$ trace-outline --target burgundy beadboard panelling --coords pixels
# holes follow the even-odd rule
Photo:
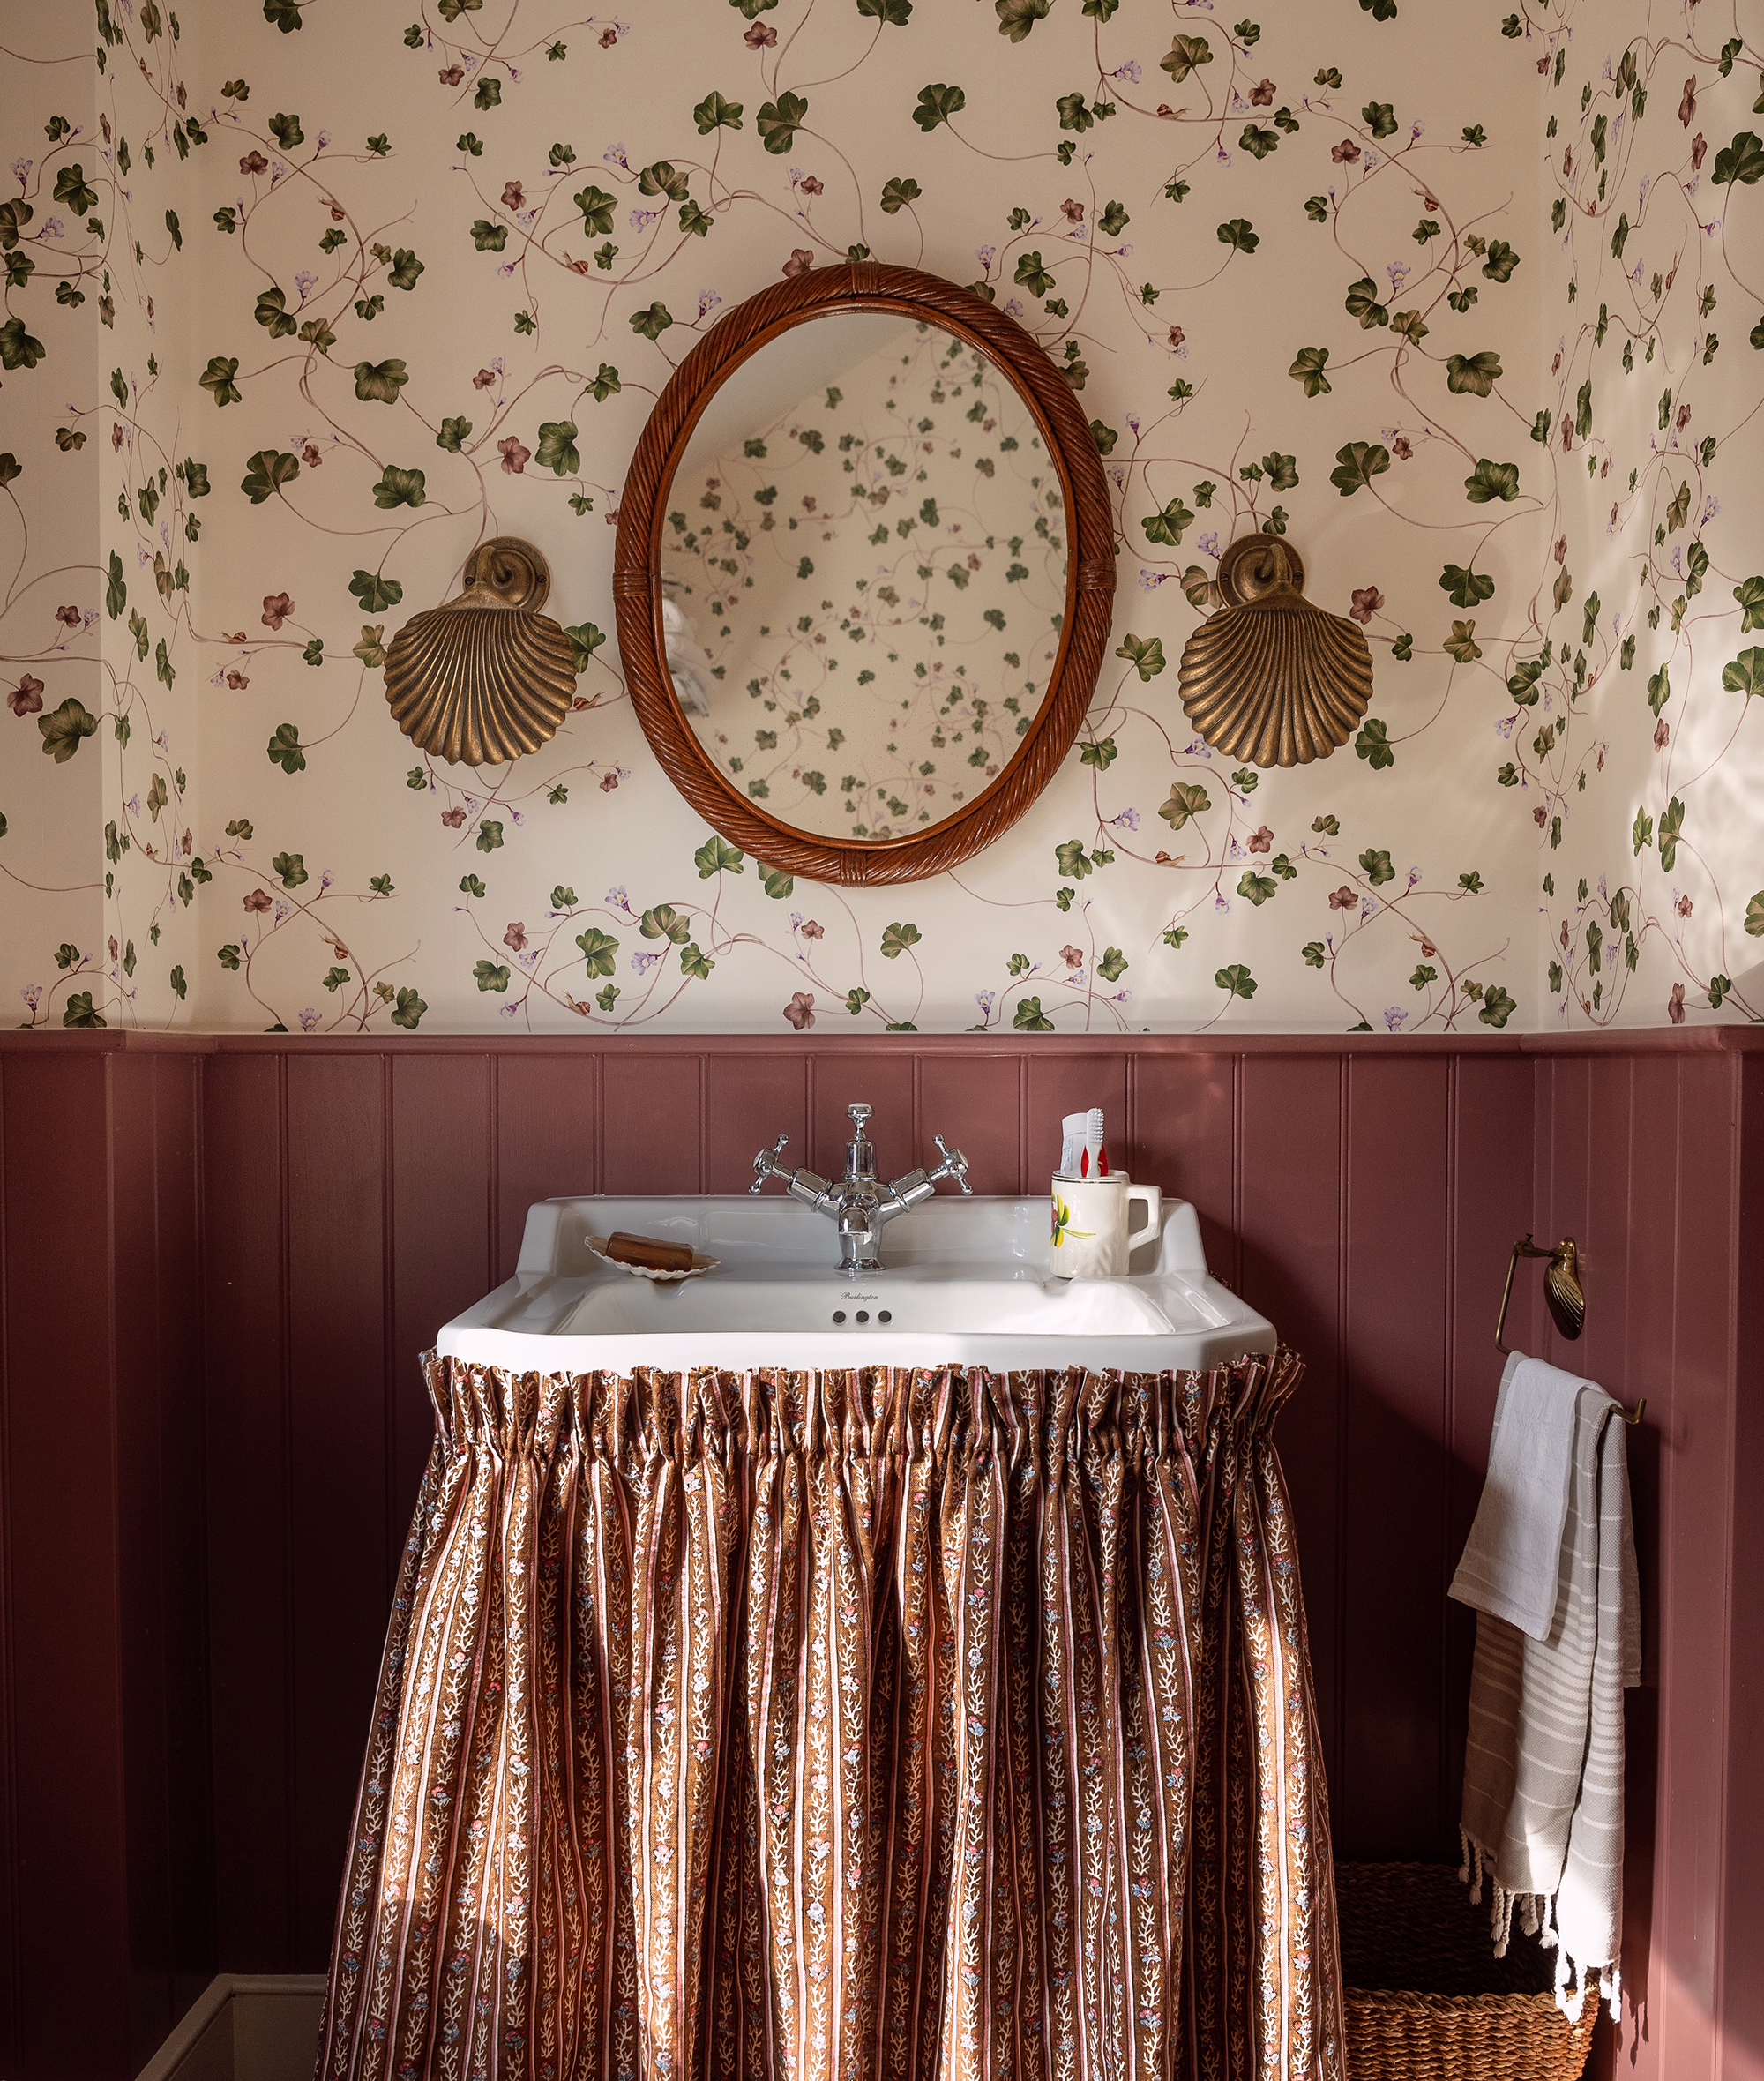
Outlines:
[[[599,1127],[602,1059],[595,1054],[519,1053],[506,1052],[491,1056],[495,1117],[496,1254],[491,1283],[497,1285],[514,1273],[528,1207],[542,1199],[600,1189]],[[443,1314],[429,1329],[450,1318]]]
[[[1631,1697],[1626,1978],[1645,2021],[1600,2039],[1595,2072],[1715,2077],[1720,2016],[1730,2019],[1720,2081],[1758,2081],[1760,1782],[1755,1639],[1764,1621],[1760,1262],[1764,1243],[1764,1058],[1673,1035],[1563,1049],[1496,1039],[1415,1045],[1311,1037],[1240,1042],[817,1036],[572,1041],[228,1038],[171,1054],[105,1035],[34,1048],[0,1036],[0,1812],[12,1891],[0,1888],[0,2072],[71,2077],[56,2019],[78,2003],[105,2075],[132,2073],[146,2032],[188,2002],[191,1959],[250,1971],[322,1966],[393,1571],[431,1428],[414,1359],[441,1323],[512,1271],[527,1205],[560,1193],[741,1191],[756,1149],[789,1133],[788,1157],[836,1172],[856,1097],[872,1104],[878,1165],[889,1175],[934,1157],[933,1131],[967,1150],[978,1191],[1039,1190],[1065,1111],[1103,1104],[1115,1160],[1197,1205],[1211,1264],[1307,1355],[1309,1373],[1279,1432],[1298,1527],[1339,1855],[1452,1855],[1473,1622],[1443,1595],[1479,1494],[1497,1381],[1492,1320],[1514,1236],[1577,1235],[1590,1303],[1585,1338],[1565,1346],[1546,1328],[1539,1265],[1520,1269],[1508,1337],[1649,1402],[1648,1422],[1627,1434],[1643,1590],[1645,1687]]]

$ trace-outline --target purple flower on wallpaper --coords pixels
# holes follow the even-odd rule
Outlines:
[[[603,154],[603,161],[616,164],[630,171],[625,152],[625,148],[621,142],[609,146]]]
[[[627,893],[624,886],[617,886],[608,891],[603,901],[609,906],[629,913],[630,908]]]
[[[31,984],[21,989],[20,995],[31,1012],[34,1014],[41,998],[43,986],[40,984]]]
[[[1209,532],[1197,539],[1196,547],[1201,553],[1216,558],[1219,555],[1219,535],[1215,532]]]
[[[1719,498],[1713,494],[1708,494],[1706,498],[1702,515],[1702,524],[1706,525],[1718,514],[1721,509]]]
[[[1109,820],[1112,826],[1124,828],[1131,832],[1137,832],[1140,826],[1140,816],[1137,808],[1130,806]]]
[[[11,170],[14,176],[22,186],[27,183],[29,174],[34,161],[28,158],[18,158],[11,163]]]
[[[295,282],[300,299],[303,302],[317,284],[318,278],[316,273],[309,270],[299,270],[295,276]]]
[[[309,1007],[302,1010],[298,1014],[298,1022],[303,1031],[311,1033],[321,1022],[321,1014],[316,1008]]]
[[[52,239],[62,239],[64,236],[64,227],[62,221],[58,218],[52,216],[45,220],[41,234],[43,237]]]
[[[986,245],[975,249],[975,257],[982,266],[983,270],[990,271],[997,259],[997,247],[990,245]]]
[[[1023,315],[1024,307],[1019,299],[1013,297],[1008,299],[1005,307],[1005,314],[1020,319]]]
[[[1148,593],[1154,593],[1170,574],[1155,573],[1141,567],[1139,575],[1140,588]]]
[[[1142,70],[1137,60],[1130,59],[1112,71],[1110,77],[1124,80],[1132,85],[1137,86],[1142,79]]]
[[[1401,262],[1387,263],[1386,272],[1390,282],[1393,295],[1399,293],[1412,270],[1408,264]]]
[[[628,221],[632,229],[641,232],[657,221],[662,212],[648,212],[634,207],[629,213]]]
[[[1394,1033],[1406,1024],[1409,1014],[1403,1007],[1392,1006],[1386,1008],[1383,1014],[1387,1029]]]
[[[713,289],[701,292],[699,300],[698,315],[701,318],[707,315],[710,311],[721,306],[723,301],[721,296]]]
[[[659,954],[639,949],[632,953],[629,964],[634,972],[639,975],[646,975],[662,958]]]
[[[519,1001],[503,1004],[499,1008],[498,1015],[505,1020],[512,1020],[519,1016],[522,1009],[522,1004]]]
[[[1425,122],[1422,120],[1417,120],[1411,124],[1411,144],[1416,140],[1425,133],[1426,126]]]

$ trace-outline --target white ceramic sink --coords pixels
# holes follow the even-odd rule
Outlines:
[[[441,1353],[519,1370],[785,1366],[983,1365],[998,1370],[1076,1365],[1139,1371],[1205,1366],[1246,1351],[1273,1351],[1274,1329],[1207,1272],[1197,1217],[1188,1203],[1166,1200],[1159,1229],[1134,1251],[1130,1276],[1105,1281],[1065,1281],[1048,1276],[1048,1200],[941,1196],[890,1224],[882,1239],[886,1270],[852,1280],[839,1274],[833,1223],[785,1196],[557,1199],[530,1208],[516,1276],[439,1332]],[[584,1239],[625,1230],[687,1245],[721,1261],[708,1276],[663,1286],[605,1266]]]

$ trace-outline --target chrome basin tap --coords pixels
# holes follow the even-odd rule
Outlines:
[[[937,1180],[952,1176],[968,1195],[967,1160],[960,1150],[949,1150],[940,1134],[934,1137],[943,1160],[930,1171],[916,1168],[889,1184],[879,1180],[875,1171],[873,1149],[865,1129],[873,1110],[868,1104],[854,1103],[847,1110],[855,1127],[847,1151],[844,1178],[833,1183],[806,1169],[789,1170],[777,1160],[789,1139],[781,1134],[772,1149],[760,1151],[754,1159],[755,1179],[750,1192],[758,1195],[768,1176],[781,1179],[791,1194],[834,1221],[840,1245],[839,1275],[877,1274],[884,1269],[879,1254],[880,1233],[886,1223],[934,1195]]]

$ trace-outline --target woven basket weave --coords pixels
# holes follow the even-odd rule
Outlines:
[[[1596,1994],[1588,1987],[1578,2021],[1563,2017],[1551,1991],[1554,1956],[1515,1928],[1504,1960],[1493,1957],[1486,1906],[1473,1906],[1454,1868],[1414,1864],[1337,1865],[1335,1880],[1341,1928],[1349,2081],[1579,2081],[1586,2064],[1597,2010]]]

